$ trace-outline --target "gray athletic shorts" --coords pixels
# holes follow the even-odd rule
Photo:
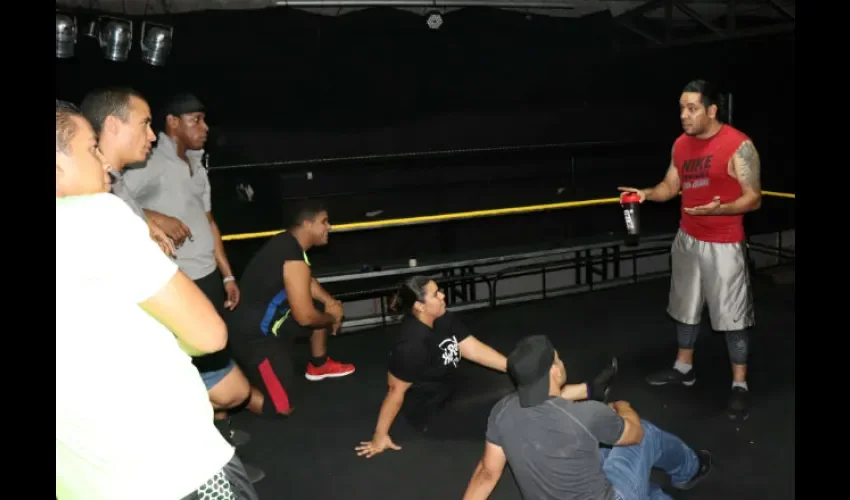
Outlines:
[[[675,320],[681,323],[694,325],[700,323],[704,305],[708,305],[712,328],[716,331],[729,331],[745,329],[755,325],[752,295],[744,242],[736,243],[713,243],[700,241],[680,230],[673,241],[671,252],[672,262],[671,285],[667,312]]]

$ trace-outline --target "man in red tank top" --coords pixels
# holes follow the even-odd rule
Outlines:
[[[681,384],[688,386],[694,385],[693,354],[703,309],[707,303],[713,330],[725,333],[732,369],[733,381],[728,413],[730,420],[742,420],[748,417],[749,402],[746,375],[749,338],[748,331],[754,324],[753,305],[745,251],[744,214],[758,209],[761,204],[760,159],[753,143],[746,135],[722,121],[718,115],[723,108],[722,97],[709,82],[697,79],[686,86],[680,98],[681,119],[684,132],[674,143],[669,168],[663,181],[652,188],[640,189],[621,187],[620,191],[637,193],[642,201],[665,202],[682,193],[682,211],[680,228],[671,248],[672,264],[671,287],[667,312],[677,323],[678,353],[674,366],[651,375],[646,380],[652,385]]]

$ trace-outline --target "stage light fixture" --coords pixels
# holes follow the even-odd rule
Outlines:
[[[70,58],[74,56],[77,39],[77,22],[75,17],[56,11],[56,57],[63,59]]]
[[[126,62],[132,45],[133,33],[132,21],[106,16],[101,16],[98,20],[98,25],[100,29],[98,39],[105,58],[114,62]]]
[[[164,66],[167,58],[170,54],[172,48],[173,36],[173,27],[151,23],[143,22],[140,43],[142,54],[142,59],[148,64],[155,66]]]

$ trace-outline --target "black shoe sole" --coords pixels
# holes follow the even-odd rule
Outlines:
[[[707,477],[709,476],[712,470],[714,465],[713,456],[709,451],[705,450],[701,450],[700,453],[704,453],[708,455],[708,459],[709,463],[708,468],[702,473],[698,472],[696,477],[695,477],[690,481],[686,483],[682,484],[672,484],[672,486],[678,490],[683,491],[687,491],[692,489],[695,487]]]
[[[676,381],[669,380],[661,381],[653,380],[649,377],[645,377],[645,382],[651,386],[679,385],[687,387],[691,387],[697,382],[695,377],[691,379]]]
[[[605,404],[609,403],[609,397],[612,385],[619,372],[618,361],[617,357],[613,357],[608,367],[606,367],[603,371],[607,370],[612,367],[613,371],[607,381],[602,392],[602,399],[597,396],[591,399],[596,399]]]

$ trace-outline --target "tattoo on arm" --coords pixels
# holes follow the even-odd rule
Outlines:
[[[760,174],[760,157],[754,145],[751,141],[746,141],[740,146],[736,152],[738,168],[737,173],[740,182],[748,186],[755,191],[761,191]]]

